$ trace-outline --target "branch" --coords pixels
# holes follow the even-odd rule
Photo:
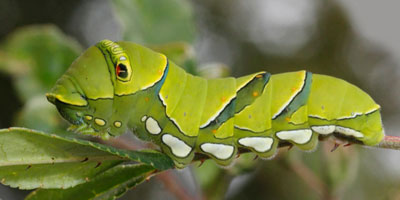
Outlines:
[[[293,172],[298,175],[300,179],[301,179],[313,190],[319,195],[320,199],[327,199],[331,200],[336,199],[335,197],[331,196],[327,185],[309,168],[299,159],[297,159],[290,162],[289,161],[289,165]]]
[[[384,136],[384,138],[378,145],[374,146],[378,148],[392,149],[396,150],[400,150],[400,137],[398,136]]]

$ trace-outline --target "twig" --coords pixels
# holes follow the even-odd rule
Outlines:
[[[289,164],[289,165],[293,171],[295,173],[312,189],[317,192],[321,200],[322,199],[336,199],[330,195],[328,187],[319,177],[315,175],[315,173],[311,170],[300,160],[292,160]]]
[[[155,177],[157,178],[161,181],[162,181],[166,189],[172,193],[177,199],[182,200],[191,200],[196,199],[188,194],[187,191],[184,190],[185,187],[176,181],[177,177],[173,177],[175,176],[170,172],[172,171],[166,171],[162,173]]]
[[[385,136],[383,140],[377,145],[376,146],[376,147],[381,148],[392,149],[396,150],[400,150],[400,137],[398,136]]]

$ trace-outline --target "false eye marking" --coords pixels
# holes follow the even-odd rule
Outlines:
[[[335,125],[322,125],[320,126],[311,126],[311,129],[316,132],[320,134],[325,135],[333,133],[335,130]]]
[[[122,125],[123,124],[119,121],[115,121],[114,124],[114,125],[116,128],[120,128]]]
[[[94,120],[97,125],[100,126],[105,126],[106,122],[106,121],[100,118],[95,118],[95,120]]]
[[[124,64],[120,63],[122,64],[118,64],[116,67],[116,75],[121,78],[126,78],[128,77],[128,73],[127,68]]]
[[[110,67],[114,68],[116,77],[119,81],[126,82],[130,81],[132,76],[132,72],[131,63],[129,58],[125,50],[117,43],[113,42],[109,40],[102,40],[96,45],[102,52],[106,57],[110,58],[112,65],[112,67],[110,63],[109,67]]]
[[[200,147],[202,151],[203,151],[212,155],[218,159],[224,160],[228,159],[233,155],[234,151],[234,147],[230,145],[223,144],[209,143],[202,143]]]
[[[238,140],[238,143],[246,147],[248,147],[252,148],[256,151],[262,153],[269,151],[271,148],[273,143],[273,139],[269,137],[245,137]]]
[[[276,135],[279,139],[284,140],[289,140],[294,142],[298,144],[305,144],[310,141],[310,140],[312,136],[312,131],[309,129],[299,129],[301,130],[296,130],[280,131],[276,133]]]
[[[158,123],[154,118],[150,117],[149,116],[146,120],[145,125],[146,129],[149,133],[153,135],[157,135],[161,133],[161,128]]]
[[[192,148],[183,141],[176,137],[169,134],[164,134],[162,137],[162,142],[168,146],[171,150],[172,154],[178,157],[179,157],[183,158],[188,156],[192,150]]]

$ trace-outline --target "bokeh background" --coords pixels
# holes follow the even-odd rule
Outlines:
[[[262,70],[276,73],[306,69],[315,73],[326,74],[345,79],[366,91],[382,106],[383,120],[387,134],[400,135],[400,26],[399,1],[349,0],[320,1],[316,0],[218,0],[120,0],[116,1],[96,0],[76,0],[70,1],[38,0],[34,1],[16,0],[0,0],[0,127],[21,126],[52,132],[63,132],[67,126],[53,106],[46,102],[44,95],[75,58],[86,48],[105,38],[113,40],[127,40],[142,44],[164,53],[191,73],[207,77],[238,76]],[[122,199],[400,199],[400,152],[355,146],[340,148],[331,154],[333,142],[328,141],[320,144],[316,152],[304,153],[296,149],[282,149],[276,158],[269,161],[253,159],[254,155],[242,155],[234,166],[224,170],[208,160],[200,168],[196,163],[185,170],[165,172],[127,193]],[[31,191],[22,191],[0,185],[0,199],[22,199]],[[131,135],[125,135],[111,145],[119,146],[140,146]]]

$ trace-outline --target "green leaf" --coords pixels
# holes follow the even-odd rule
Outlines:
[[[190,59],[194,59],[194,52],[193,47],[189,44],[185,42],[170,42],[172,43],[167,43],[148,46],[152,49],[163,54],[170,60],[177,64],[177,65],[182,66],[185,62],[186,61]]]
[[[66,120],[62,119],[57,109],[53,105],[49,103],[45,96],[39,95],[29,99],[25,104],[22,109],[18,112],[13,124],[16,126],[23,127],[40,130],[47,132],[66,132],[66,130],[69,125]]]
[[[120,0],[118,1],[112,1],[115,8],[115,14],[120,17],[125,30],[124,31],[124,40],[132,41],[141,43],[152,44],[160,44],[175,41],[181,41],[192,42],[194,38],[194,34],[195,30],[192,18],[192,11],[190,3],[184,0],[135,0]]]
[[[148,165],[138,164],[130,164],[126,165],[122,164],[114,167],[95,178],[87,183],[78,185],[74,187],[65,190],[59,189],[39,189],[33,192],[28,196],[27,196],[26,200],[39,200],[48,199],[67,200],[72,199],[76,200],[99,199],[114,199],[121,196],[128,190],[143,182],[149,176],[151,172],[154,172],[154,168]]]
[[[33,25],[20,28],[9,35],[2,47],[3,53],[0,53],[0,66],[5,72],[9,72],[15,77],[17,89],[23,100],[25,100],[40,93],[44,94],[53,86],[56,81],[66,70],[69,66],[83,50],[76,41],[63,34],[57,27],[50,25]]]
[[[124,161],[130,160],[148,164],[159,170],[164,170],[174,167],[173,161],[164,154],[153,151],[134,151],[122,150],[89,141],[76,138],[69,135],[59,135],[41,132],[23,128],[0,129],[0,180],[4,184],[23,189],[42,188],[67,188],[87,181],[104,171]]]

